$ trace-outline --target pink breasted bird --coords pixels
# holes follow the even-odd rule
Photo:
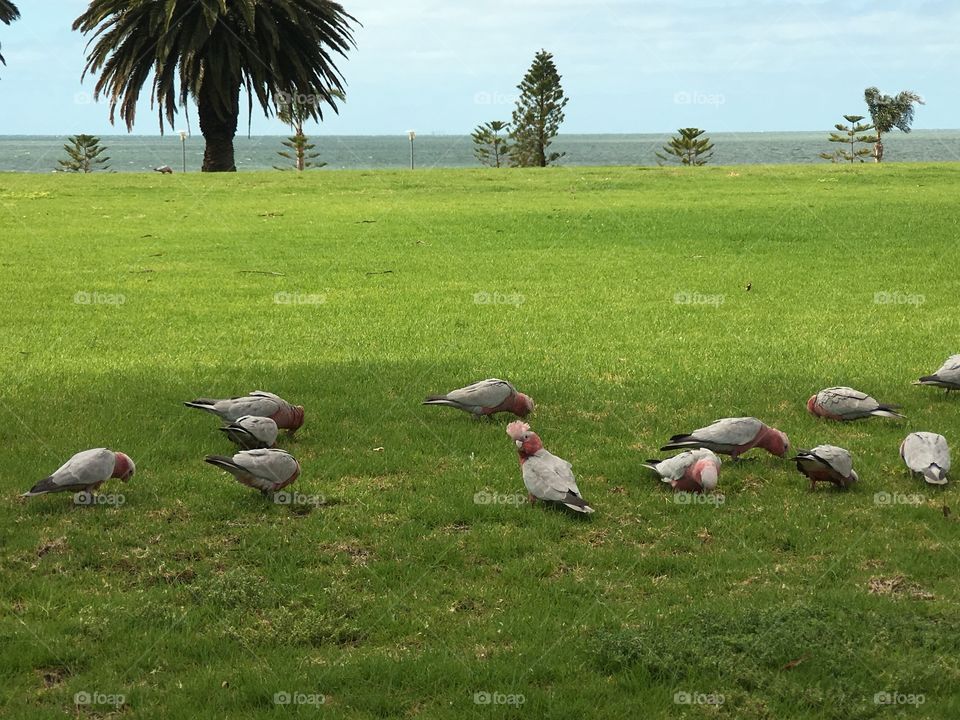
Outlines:
[[[507,426],[507,435],[514,441],[518,451],[523,480],[528,493],[528,498],[533,505],[537,499],[561,504],[577,512],[587,514],[595,512],[582,498],[574,477],[571,464],[545,450],[541,441],[537,434],[531,431],[528,424],[521,421],[514,421]]]
[[[300,473],[300,466],[297,460],[286,451],[277,449],[256,449],[237,452],[231,457],[209,455],[205,457],[205,461],[232,474],[237,481],[249,487],[259,490],[265,495],[269,495],[293,483]]]
[[[49,476],[36,484],[21,497],[28,497],[59,492],[93,492],[109,478],[118,478],[126,483],[134,474],[136,469],[133,459],[121,452],[115,452],[106,448],[84,450],[76,454]]]
[[[245,450],[265,448],[270,448],[274,446],[278,435],[278,426],[272,418],[246,415],[220,428],[233,443]]]
[[[797,469],[811,481],[810,490],[814,490],[817,482],[828,482],[846,490],[860,479],[854,470],[851,455],[846,449],[831,445],[818,445],[809,450],[798,449],[795,458]]]
[[[675,491],[697,493],[713,492],[717,485],[721,460],[709,449],[702,448],[685,452],[663,460],[651,459],[642,464],[655,471],[663,482],[670,484]]]
[[[730,455],[734,462],[744,453],[755,447],[759,447],[778,457],[784,457],[789,450],[789,440],[786,434],[779,430],[768,426],[755,417],[722,418],[707,426],[688,433],[675,435],[671,438],[669,443],[661,447],[661,451],[681,449],[706,448],[716,453]]]
[[[946,440],[942,435],[930,432],[913,432],[905,438],[900,447],[900,454],[911,473],[921,474],[926,483],[933,485],[945,485],[948,481],[948,474],[951,468],[951,459],[950,450]]]
[[[960,353],[949,357],[935,373],[924,376],[912,384],[919,385],[927,385],[944,388],[948,394],[952,390],[960,390]]]
[[[489,416],[499,412],[509,412],[521,418],[525,417],[534,410],[534,401],[528,396],[519,392],[510,382],[494,378],[478,381],[471,385],[451,391],[445,395],[428,396],[421,404],[448,406],[470,413],[475,417]]]
[[[304,419],[304,406],[295,406],[275,394],[264,391],[253,391],[247,395],[225,399],[213,399],[201,398],[184,404],[188,407],[199,409],[217,415],[227,422],[232,422],[244,416],[268,417],[275,421],[279,429],[287,429],[290,435],[302,426]]]
[[[870,417],[901,418],[906,417],[895,410],[900,406],[880,403],[867,394],[846,386],[825,388],[809,398],[807,402],[807,408],[810,413],[816,416],[834,420],[847,421]]]

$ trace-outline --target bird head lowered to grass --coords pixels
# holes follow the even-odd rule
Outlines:
[[[776,456],[782,458],[789,452],[790,445],[788,436],[783,432],[766,424],[754,417],[740,417],[718,419],[708,426],[686,433],[674,435],[668,444],[661,447],[661,451],[681,449],[706,448],[716,453],[730,455],[733,461],[737,461],[740,455],[755,447],[759,447]]]
[[[655,471],[663,482],[669,484],[675,491],[698,493],[712,492],[717,486],[721,461],[713,451],[705,448],[700,448],[681,453],[665,460],[651,459],[643,463],[644,466]]]
[[[588,514],[595,512],[582,498],[574,477],[571,464],[547,451],[538,435],[532,431],[527,423],[520,421],[514,421],[507,426],[506,433],[513,440],[518,452],[524,485],[528,491],[528,500],[534,505],[537,499],[562,505],[578,513]]]
[[[523,419],[534,410],[534,402],[529,396],[518,391],[510,382],[496,378],[489,378],[449,392],[444,395],[433,395],[426,398],[422,404],[452,407],[471,414],[476,418],[488,417],[500,412],[509,412]]]
[[[275,421],[278,428],[287,430],[291,435],[304,424],[304,407],[300,405],[294,406],[276,394],[264,391],[254,391],[245,396],[222,399],[201,398],[184,404],[188,407],[199,409],[218,416],[228,423],[235,421],[244,416],[268,417]]]
[[[852,457],[849,451],[841,447],[830,445],[819,445],[809,450],[798,449],[797,454],[793,459],[796,463],[797,469],[811,481],[810,490],[814,490],[817,482],[828,482],[842,489],[847,489],[859,480],[857,473],[854,471]]]
[[[926,385],[944,388],[948,394],[952,390],[960,390],[960,353],[947,358],[938,370],[934,373],[929,375],[923,376],[913,383],[915,385]]]
[[[810,413],[818,417],[842,421],[849,421],[864,418],[873,417],[897,418],[902,419],[906,417],[896,411],[900,406],[879,402],[870,395],[846,386],[840,386],[823,389],[809,398],[807,402],[807,408]]]
[[[951,454],[946,438],[940,434],[924,431],[912,433],[905,438],[900,447],[900,453],[901,457],[911,473],[921,474],[927,484],[941,486],[948,483],[948,474],[951,468]]]
[[[93,492],[108,479],[117,478],[126,483],[135,474],[136,468],[134,461],[126,454],[105,448],[96,448],[77,453],[50,475],[37,483],[20,497],[28,497],[59,492]]]

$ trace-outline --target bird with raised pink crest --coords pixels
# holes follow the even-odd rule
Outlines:
[[[545,449],[539,437],[526,422],[514,421],[507,426],[506,433],[514,442],[518,451],[523,480],[528,493],[528,498],[532,505],[538,500],[559,504],[579,513],[589,514],[595,511],[582,498],[569,462],[554,455]]]

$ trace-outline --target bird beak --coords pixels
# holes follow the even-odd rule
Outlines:
[[[518,450],[523,448],[523,441],[519,440],[516,440],[515,443]]]

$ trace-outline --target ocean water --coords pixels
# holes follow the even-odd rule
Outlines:
[[[716,146],[711,164],[728,165],[747,164],[824,163],[817,153],[832,150],[827,131],[812,132],[718,133],[709,135]],[[198,135],[188,138],[183,148],[178,134],[162,136],[140,135],[101,136],[101,143],[107,147],[111,170],[119,172],[143,172],[165,164],[180,172],[185,149],[187,171],[198,171],[202,163],[203,139]],[[552,148],[566,154],[560,164],[585,166],[626,165],[656,165],[655,154],[668,139],[668,134],[597,134],[593,135],[559,135]],[[313,137],[320,160],[328,164],[321,170],[344,169],[406,168],[410,163],[410,144],[407,136],[318,136]],[[885,137],[885,161],[960,161],[960,130],[917,130],[909,134],[894,132]],[[0,136],[0,172],[51,172],[58,167],[57,159],[66,157],[63,147],[66,137],[44,136]],[[479,167],[472,153],[472,142],[469,136],[437,135],[418,135],[413,143],[415,167]],[[276,136],[239,136],[235,141],[237,169],[268,169],[290,162],[278,156],[283,138]]]

